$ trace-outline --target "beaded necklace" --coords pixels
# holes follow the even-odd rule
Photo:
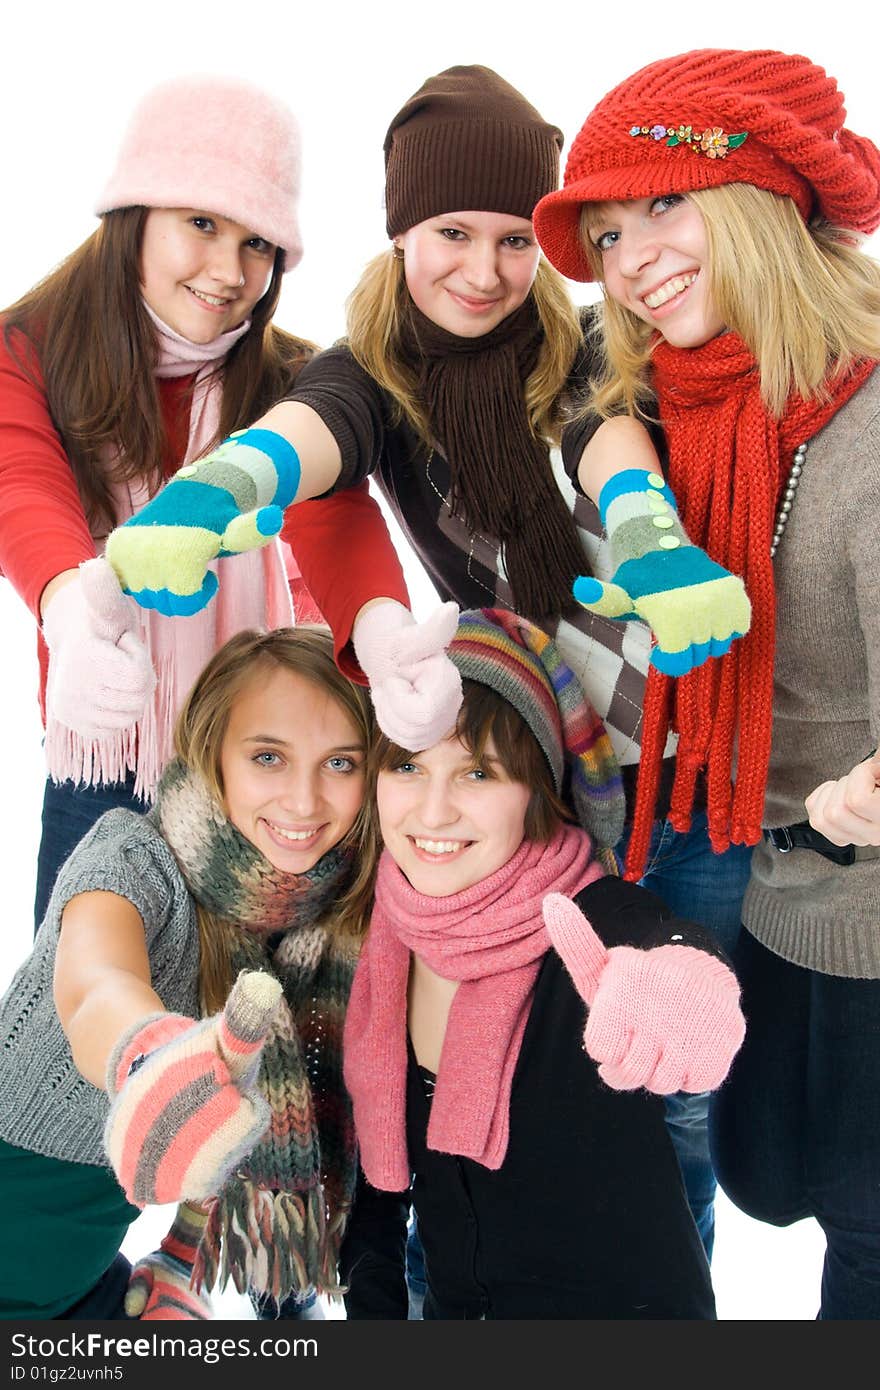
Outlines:
[[[776,518],[773,537],[770,550],[771,559],[774,557],[785,530],[787,524],[802,471],[808,448],[808,443],[804,442],[798,446],[795,451],[792,466],[787,480],[779,510]]]

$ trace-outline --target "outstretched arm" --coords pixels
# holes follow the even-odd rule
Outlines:
[[[165,1008],[153,989],[144,928],[139,912],[128,899],[107,891],[94,891],[73,896],[64,908],[55,965],[54,996],[59,1019],[71,1045],[74,1062],[83,1076],[102,1090],[105,1084],[108,1059],[118,1038],[141,1019]]]
[[[367,479],[326,497],[310,501],[287,510],[281,537],[290,545],[306,585],[332,630],[337,664],[348,677],[360,683],[366,680],[351,644],[356,620],[366,604],[390,599],[409,608],[409,596],[400,560],[378,503],[370,493]]]
[[[286,507],[329,490],[340,476],[341,456],[335,438],[314,410],[301,402],[281,402],[248,429],[237,431],[201,460],[183,467],[148,504],[109,536],[105,553],[123,589],[143,607],[154,608],[168,616],[188,616],[207,606],[219,584],[209,565],[212,560],[264,546],[280,532]]]
[[[264,1133],[270,1118],[267,1104],[255,1087],[260,1055],[278,1003],[280,986],[273,976],[257,971],[241,972],[221,1013],[201,1021],[168,1011],[152,987],[143,921],[132,903],[115,893],[99,891],[75,895],[64,909],[55,969],[55,1001],[77,1067],[94,1086],[107,1089],[111,1103],[103,1139],[109,1160],[129,1201],[138,1205],[204,1199],[214,1194]]]
[[[614,573],[609,584],[585,575],[574,582],[574,597],[589,611],[615,619],[642,618],[657,638],[651,663],[668,675],[681,676],[711,657],[723,655],[737,637],[744,635],[750,625],[750,605],[741,579],[726,571],[690,542],[679,520],[675,499],[663,478],[660,462],[647,428],[630,416],[619,416],[603,421],[584,447],[577,466],[577,479],[582,490],[596,503],[609,538]]]

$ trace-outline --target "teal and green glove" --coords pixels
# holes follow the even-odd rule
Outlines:
[[[620,472],[605,484],[599,498],[600,517],[608,535],[615,572],[609,584],[584,575],[575,581],[572,594],[586,610],[618,620],[643,619],[657,638],[650,663],[668,676],[682,676],[712,657],[724,656],[734,640],[748,632],[752,610],[742,580],[723,568],[689,540],[680,523],[673,494],[659,474],[633,469]]]
[[[110,534],[105,553],[123,588],[143,608],[154,608],[168,616],[189,616],[205,608],[218,588],[218,579],[208,568],[210,560],[265,546],[281,531],[284,510],[294,499],[300,479],[300,463],[295,449],[284,437],[270,430],[247,429],[230,436],[204,459],[183,468],[140,512]]]

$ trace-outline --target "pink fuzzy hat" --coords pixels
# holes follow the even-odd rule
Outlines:
[[[285,271],[292,269],[303,256],[297,212],[301,166],[299,129],[292,114],[284,105],[255,86],[237,80],[210,76],[192,76],[168,81],[149,91],[135,109],[120,148],[115,169],[94,208],[98,215],[123,207],[193,207],[233,219],[285,250]]]

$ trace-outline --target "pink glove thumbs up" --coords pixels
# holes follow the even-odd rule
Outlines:
[[[666,944],[645,950],[623,945],[606,949],[575,903],[555,893],[544,900],[543,915],[549,936],[590,1010],[583,1038],[585,1050],[599,1064],[599,1075],[612,1089],[625,1090],[641,1088],[663,1095],[682,1090],[696,1093],[720,1086],[744,1037],[745,1023],[739,1004],[739,985],[733,972],[715,955],[688,945]]]
[[[562,894],[552,893],[543,900],[542,913],[551,943],[565,964],[578,992],[587,1004],[592,1004],[602,972],[608,963],[609,953],[587,919],[571,899]]]
[[[139,634],[138,609],[123,593],[114,572],[106,560],[98,557],[81,565],[76,576],[53,595],[43,615],[43,632],[50,654],[46,700],[48,721],[54,720],[89,740],[131,727],[141,718],[154,691],[156,678],[148,651]]]

